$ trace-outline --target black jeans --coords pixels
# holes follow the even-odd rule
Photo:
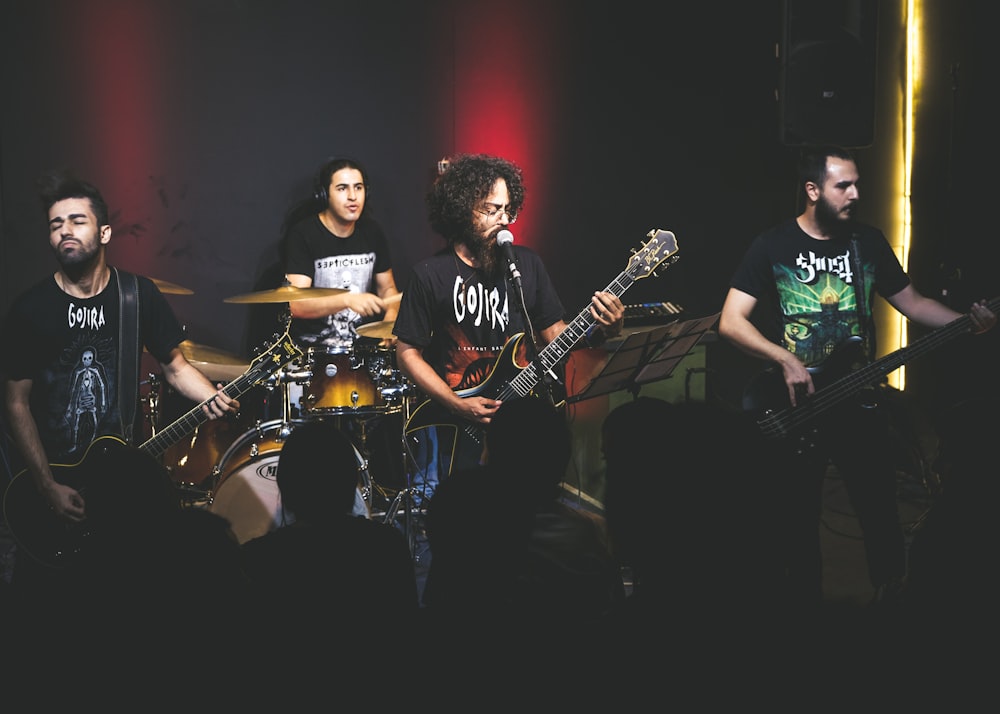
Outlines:
[[[906,548],[898,509],[896,471],[887,409],[879,406],[861,406],[853,402],[825,416],[805,437],[789,437],[777,446],[775,456],[779,482],[783,556],[789,594],[793,600],[805,604],[822,602],[822,557],[820,533],[823,481],[830,465],[835,466],[845,485],[850,504],[856,515],[863,535],[869,578],[875,589],[893,577],[902,577],[906,570]]]

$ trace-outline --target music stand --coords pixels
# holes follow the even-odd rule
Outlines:
[[[707,332],[713,328],[718,321],[719,313],[709,316],[691,320],[674,322],[666,325],[632,333],[617,347],[599,372],[580,393],[566,400],[572,403],[626,389],[636,398],[642,385],[668,378],[682,359],[687,356]]]

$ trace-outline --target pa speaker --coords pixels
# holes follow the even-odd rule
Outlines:
[[[778,96],[781,143],[791,146],[834,144],[850,148],[868,147],[873,143],[875,134],[875,105],[878,14],[878,0],[784,0],[782,40],[779,50],[780,67]]]

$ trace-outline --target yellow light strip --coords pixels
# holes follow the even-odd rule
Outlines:
[[[902,236],[900,260],[904,269],[908,271],[908,263],[912,234],[912,165],[914,138],[915,98],[919,85],[921,26],[921,0],[907,0],[905,13],[906,50],[903,107],[903,181],[901,213]],[[898,343],[900,347],[908,345],[908,325],[906,317],[898,313]],[[895,372],[895,379],[890,378],[890,384],[901,390],[905,389],[906,377],[904,364]]]

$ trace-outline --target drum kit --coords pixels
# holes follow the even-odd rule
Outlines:
[[[282,509],[275,476],[277,463],[285,439],[299,425],[313,419],[335,419],[354,442],[358,465],[358,486],[354,513],[391,522],[402,514],[409,529],[409,502],[407,496],[402,428],[409,406],[410,385],[396,367],[391,320],[361,325],[353,347],[346,349],[312,347],[240,396],[241,408],[236,416],[206,421],[187,437],[167,449],[162,458],[186,505],[205,507],[228,518],[240,543],[289,521],[293,516]],[[186,340],[179,345],[187,360],[215,382],[230,382],[243,376],[251,365],[238,355]],[[155,375],[150,375],[148,394],[144,399],[153,435],[171,423],[171,412],[191,409],[191,402],[176,394]],[[280,303],[344,293],[339,289],[284,287],[226,298],[229,303]],[[180,286],[153,280],[164,293],[192,294]],[[374,479],[370,469],[373,458],[380,472]]]

